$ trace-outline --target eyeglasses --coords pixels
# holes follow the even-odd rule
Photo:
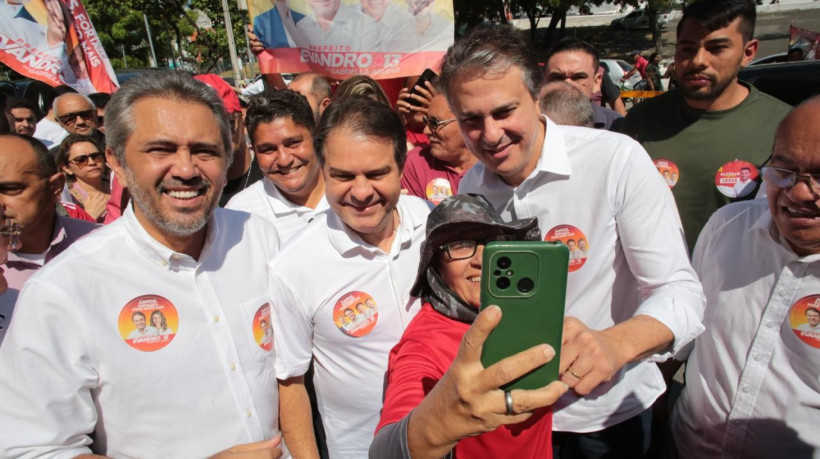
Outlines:
[[[67,161],[71,163],[80,168],[85,168],[90,160],[94,162],[104,162],[104,154],[100,152],[92,153],[91,154],[81,155]]]
[[[810,187],[815,193],[820,193],[820,173],[814,174],[800,174],[796,171],[774,167],[761,167],[763,175],[763,180],[768,183],[779,188],[785,189],[794,186],[797,182],[798,178],[803,178],[807,180]]]
[[[21,232],[18,224],[6,219],[2,227],[0,227],[0,252],[4,252],[2,257],[0,257],[5,262],[5,253],[10,250],[13,251],[20,248],[20,237]]]
[[[75,124],[77,117],[81,118],[85,121],[90,121],[95,116],[96,112],[95,110],[86,110],[84,111],[74,112],[63,115],[57,117],[60,122],[65,125],[69,126]]]
[[[478,241],[474,240],[462,240],[450,242],[439,247],[439,249],[445,251],[451,260],[458,260],[470,258],[474,256],[478,245],[485,245],[490,242],[499,241],[508,241],[512,240],[512,237],[508,235],[494,235]]]
[[[438,120],[434,118],[429,118],[424,115],[423,121],[428,127],[433,134],[437,134],[437,131],[445,126],[450,123],[456,120],[455,118],[447,120]]]

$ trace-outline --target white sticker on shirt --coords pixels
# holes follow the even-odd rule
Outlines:
[[[588,239],[580,229],[570,225],[559,225],[549,230],[545,236],[544,240],[548,242],[561,242],[569,248],[569,272],[573,272],[579,270],[586,262],[590,248]]]
[[[158,350],[166,346],[173,340],[178,329],[179,321],[177,310],[173,304],[165,298],[158,295],[142,295],[131,300],[122,308],[118,321],[119,332],[124,341],[131,347],[140,351],[149,352]]]
[[[254,316],[252,326],[252,330],[255,341],[261,348],[267,351],[271,351],[273,344],[273,334],[271,322],[271,309],[269,303],[264,303],[257,311]]]
[[[357,338],[363,337],[371,332],[375,328],[378,318],[377,302],[367,293],[358,291],[354,291],[345,294],[337,301],[333,309],[333,319],[336,326],[346,335]]]
[[[672,161],[665,159],[657,159],[653,161],[658,171],[661,175],[664,181],[670,188],[674,188],[680,178],[678,166]]]
[[[427,184],[425,192],[427,199],[437,205],[443,200],[453,194],[450,183],[446,178],[435,178]]]
[[[759,174],[757,168],[752,164],[748,162],[740,160],[734,160],[723,165],[717,172],[715,178],[715,183],[719,192],[730,198],[740,198],[748,195],[753,192],[756,186]]]
[[[793,331],[799,339],[810,346],[820,349],[820,295],[809,295],[795,302],[791,307],[789,315],[789,319],[790,325]]]

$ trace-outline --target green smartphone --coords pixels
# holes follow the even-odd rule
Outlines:
[[[542,343],[550,344],[557,354],[550,362],[503,386],[502,389],[538,389],[558,379],[569,257],[569,249],[561,242],[527,241],[499,241],[488,243],[483,252],[481,287],[481,309],[495,304],[502,309],[502,320],[489,335],[483,346],[481,360],[485,368],[505,358]]]

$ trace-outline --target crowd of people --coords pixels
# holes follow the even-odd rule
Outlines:
[[[594,46],[576,38],[563,39],[545,56],[535,56],[525,38],[508,26],[480,26],[454,42],[431,81],[410,78],[395,102],[370,77],[352,77],[335,88],[316,72],[297,75],[287,88],[268,87],[242,104],[235,91],[217,76],[158,71],[133,78],[110,97],[60,90],[41,121],[35,107],[19,100],[6,103],[7,131],[0,140],[0,457],[192,457],[397,458],[812,457],[820,446],[813,430],[820,418],[820,283],[820,97],[792,108],[737,79],[738,71],[756,56],[755,7],[753,0],[699,0],[688,4],[678,25],[674,69],[677,88],[636,105],[624,116],[603,88],[609,84]],[[480,304],[483,248],[492,241],[543,241],[566,244],[569,254],[562,342],[543,343],[486,367],[481,364],[482,344],[504,318],[500,308]],[[507,389],[507,384],[554,359],[559,379],[539,389]],[[685,362],[685,384],[679,398],[666,390]],[[660,77],[656,55],[643,65],[650,78]]]

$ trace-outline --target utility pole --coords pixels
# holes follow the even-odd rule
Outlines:
[[[151,52],[155,68],[158,67],[158,63],[154,47],[147,15],[143,13],[144,20],[147,33]]]
[[[241,82],[241,76],[238,67],[238,58],[236,50],[234,37],[232,29],[232,24],[229,11],[227,0],[222,0],[222,4],[224,13],[226,30],[232,69],[234,76],[234,84],[237,85]]]

